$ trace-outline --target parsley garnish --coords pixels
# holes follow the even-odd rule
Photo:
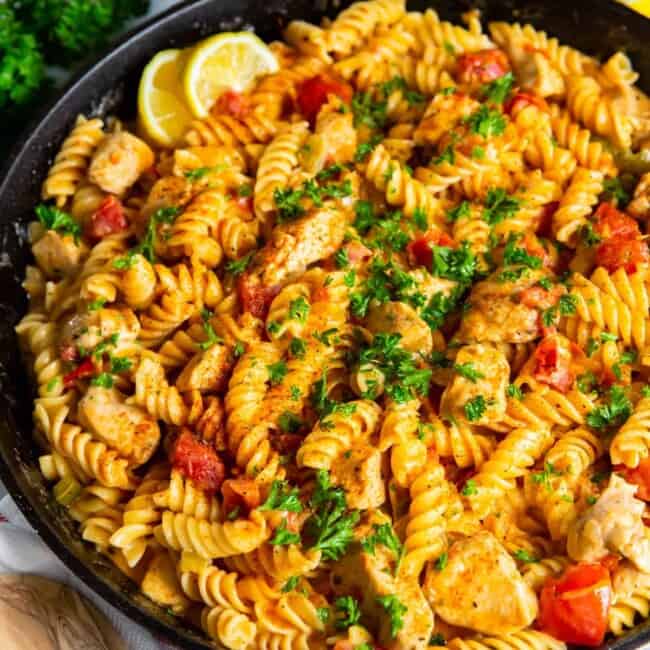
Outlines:
[[[602,241],[602,237],[594,230],[592,224],[588,223],[581,228],[580,233],[582,241],[586,246],[590,247],[598,245]]]
[[[524,396],[522,391],[520,387],[514,384],[509,384],[506,390],[507,396],[515,399],[522,400]]]
[[[456,372],[463,377],[474,383],[479,379],[485,378],[485,375],[474,368],[474,364],[472,362],[468,362],[463,364],[455,364],[453,367]]]
[[[353,403],[345,403],[337,402],[329,398],[327,392],[327,368],[325,368],[321,377],[313,385],[313,390],[311,398],[312,405],[318,414],[321,420],[334,413],[339,413],[345,416],[353,415],[357,406]],[[326,428],[326,422],[321,422],[321,428]]]
[[[485,158],[485,150],[483,147],[475,146],[472,149],[470,154],[473,159],[481,160]]]
[[[373,533],[361,541],[361,545],[364,551],[370,555],[374,555],[376,545],[381,544],[394,553],[398,567],[403,554],[403,546],[392,527],[390,523],[384,523],[382,524],[373,524]]]
[[[425,210],[419,206],[414,209],[412,216],[412,220],[416,228],[422,231],[427,230],[428,224],[427,216]]]
[[[435,633],[437,634],[432,635],[429,641],[428,645],[431,646],[446,646],[447,644],[446,639],[439,633]]]
[[[306,351],[306,345],[304,340],[297,337],[292,339],[289,345],[289,351],[292,356],[296,358],[304,358]]]
[[[610,388],[608,395],[608,403],[598,406],[587,415],[586,422],[589,426],[595,429],[605,429],[622,425],[630,415],[632,411],[632,404],[621,386],[615,385]]]
[[[198,344],[198,346],[201,350],[206,351],[214,345],[224,343],[223,339],[217,335],[210,321],[212,314],[209,310],[205,309],[201,311],[203,329],[207,338],[206,340]]]
[[[343,269],[347,268],[350,263],[347,248],[340,248],[334,255],[334,260],[338,268]]]
[[[110,356],[111,368],[111,373],[118,374],[130,370],[132,366],[132,362],[129,358],[125,357],[116,357]]]
[[[435,563],[435,567],[437,571],[441,571],[445,569],[448,563],[448,554],[447,552],[443,552],[437,559]]]
[[[462,496],[471,496],[477,494],[478,490],[475,481],[472,479],[468,479],[465,484],[461,492]]]
[[[358,511],[348,512],[344,489],[331,486],[328,473],[324,470],[318,470],[316,474],[316,485],[309,504],[312,514],[305,524],[303,529],[309,541],[308,548],[313,548],[321,551],[324,559],[337,560],[343,556],[353,538],[353,530],[359,519]]]
[[[289,531],[287,527],[287,520],[283,519],[280,526],[275,531],[275,536],[268,542],[272,545],[282,545],[297,544],[301,542],[300,534]]]
[[[484,103],[478,110],[464,120],[469,126],[472,133],[480,135],[486,139],[492,136],[496,136],[500,135],[505,131],[506,123],[504,117],[499,111],[489,108]]]
[[[235,276],[242,274],[248,267],[253,257],[254,253],[255,252],[251,252],[236,260],[232,260],[226,263],[225,268],[226,272],[230,273]]]
[[[98,375],[92,378],[90,383],[94,386],[97,386],[108,389],[112,388],[113,384],[113,378],[111,374],[106,372],[103,372]]]
[[[336,611],[336,617],[334,621],[334,627],[338,630],[345,630],[358,623],[361,617],[361,612],[358,601],[351,596],[344,596],[336,599],[334,604]]]
[[[375,134],[366,142],[362,143],[358,145],[354,157],[354,162],[358,163],[363,162],[383,139],[383,134]]]
[[[102,309],[106,303],[106,299],[102,298],[98,298],[98,299],[92,301],[88,303],[87,308],[90,311],[94,311]]]
[[[514,80],[513,72],[508,72],[504,75],[496,79],[483,87],[483,92],[485,99],[489,102],[496,104],[502,104],[510,93]]]
[[[46,229],[54,231],[62,235],[71,235],[76,243],[78,243],[81,233],[81,227],[70,214],[56,207],[44,204],[40,204],[35,209],[36,214],[40,222]]]
[[[478,395],[464,403],[463,409],[466,417],[469,421],[477,421],[483,416],[487,408],[488,404],[483,395]]]
[[[289,306],[289,318],[302,323],[306,322],[310,307],[310,306],[303,296],[301,296],[291,302]]]
[[[545,462],[543,470],[532,474],[532,478],[535,483],[545,486],[547,491],[552,492],[551,477],[556,476],[561,476],[563,472],[556,469],[553,463]]]
[[[355,127],[364,125],[372,129],[382,129],[386,123],[387,115],[387,103],[385,100],[381,101],[376,101],[371,92],[359,92],[354,95],[352,101],[352,109],[354,116],[354,123]]]
[[[614,178],[608,178],[604,179],[603,184],[604,198],[607,200],[614,200],[617,205],[626,205],[630,199],[628,192],[624,188],[620,177],[616,177]]]
[[[451,222],[455,222],[462,218],[466,218],[470,217],[471,212],[470,207],[470,203],[465,200],[458,205],[453,208],[449,209],[446,213],[447,220]]]
[[[297,488],[291,488],[286,481],[276,480],[272,484],[267,499],[262,505],[258,507],[258,510],[278,510],[301,513],[303,509],[302,504],[299,499],[299,492]]]
[[[432,164],[437,165],[447,162],[452,166],[455,162],[455,153],[452,145],[450,143],[443,151],[438,157],[432,160]]]
[[[512,554],[516,559],[524,563],[535,563],[539,562],[539,558],[532,556],[529,552],[524,549],[518,549]]]
[[[298,431],[301,427],[303,423],[301,419],[295,414],[289,411],[285,411],[279,416],[278,421],[278,425],[283,433],[294,433]]]
[[[271,385],[276,385],[282,382],[287,373],[287,364],[283,361],[279,361],[275,363],[267,365],[267,369],[269,373],[269,381]]]
[[[432,270],[433,275],[467,284],[471,283],[476,270],[476,257],[470,249],[468,242],[463,242],[460,248],[455,248],[434,245],[432,248],[432,255],[433,259]]]
[[[403,615],[408,611],[408,607],[401,602],[393,593],[392,595],[388,595],[377,597],[377,601],[389,615],[390,619],[391,638],[396,638],[397,634],[404,626]]]
[[[542,259],[539,257],[531,255],[527,252],[525,248],[521,248],[516,246],[517,241],[520,239],[520,234],[516,233],[511,233],[505,246],[503,259],[504,265],[522,265],[534,269],[539,269],[542,264]]]
[[[509,196],[503,188],[493,188],[488,191],[486,199],[485,208],[482,215],[485,221],[490,225],[494,225],[514,216],[518,210],[521,204],[520,200]]]
[[[284,594],[294,590],[298,584],[299,580],[299,576],[291,576],[283,586],[281,590]]]
[[[184,176],[191,181],[195,181],[201,179],[210,173],[217,173],[226,170],[228,165],[222,164],[212,167],[201,167],[186,171]]]

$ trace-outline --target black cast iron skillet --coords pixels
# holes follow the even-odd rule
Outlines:
[[[186,46],[214,32],[252,28],[265,40],[277,39],[289,19],[298,18],[316,21],[324,14],[333,15],[350,0],[339,3],[328,0],[202,0],[175,8],[123,38],[96,64],[84,70],[25,133],[9,158],[0,180],[0,477],[24,514],[53,552],[86,584],[113,605],[163,639],[194,649],[210,647],[201,635],[141,595],[136,587],[104,558],[82,542],[75,524],[50,496],[37,467],[38,450],[32,438],[31,403],[33,392],[19,357],[13,326],[25,311],[26,303],[20,284],[30,254],[25,239],[25,224],[32,219],[34,205],[39,202],[39,188],[51,161],[78,113],[133,117],[138,79],[144,64],[160,49]],[[475,6],[482,10],[484,19],[528,22],[557,36],[560,40],[601,58],[621,48],[629,55],[641,75],[640,86],[650,92],[650,21],[615,3],[602,0],[506,0],[441,0],[433,5],[445,18],[457,20],[462,12]],[[623,638],[605,646],[619,650],[638,648],[650,643],[650,623],[640,625]],[[423,10],[428,3],[417,1],[409,2],[409,8]]]

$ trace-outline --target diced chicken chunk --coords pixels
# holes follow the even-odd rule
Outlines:
[[[440,412],[444,415],[452,415],[458,418],[464,418],[464,404],[482,394],[485,398],[486,408],[480,419],[474,422],[479,425],[487,425],[491,422],[498,421],[505,412],[506,404],[506,391],[510,376],[510,367],[502,351],[492,345],[479,343],[462,347],[457,354],[455,365],[459,370],[454,373],[452,380],[447,386],[441,398]]]
[[[317,117],[315,133],[323,137],[326,154],[326,162],[331,163],[344,163],[353,160],[357,145],[357,132],[353,124],[353,116],[351,112],[342,113],[337,110],[326,111],[322,110]]]
[[[260,276],[262,285],[267,286],[279,285],[304,272],[308,266],[333,254],[341,246],[346,228],[346,220],[337,209],[323,208],[312,211],[304,217],[274,229],[271,241],[256,255],[252,272]]]
[[[192,198],[192,188],[191,184],[185,177],[169,176],[165,176],[155,182],[142,209],[141,215],[144,222],[158,209],[177,206],[181,207],[187,204]]]
[[[377,544],[373,554],[365,553],[360,545],[356,543],[342,559],[332,565],[330,579],[336,595],[351,595],[359,600],[362,612],[377,633],[379,645],[387,650],[426,650],[433,626],[433,614],[416,580],[412,578],[400,577],[395,576],[396,559],[393,553],[383,545]],[[394,595],[407,609],[402,617],[403,626],[393,638],[386,610],[379,604],[377,597]],[[374,534],[376,526],[389,522],[388,518],[378,511],[369,511],[362,522],[355,530],[355,539],[360,540]]]
[[[49,278],[56,278],[73,274],[79,266],[83,250],[82,245],[76,243],[72,236],[64,236],[52,230],[48,230],[37,242],[32,245],[32,251],[39,267]]]
[[[136,182],[142,173],[153,165],[155,159],[152,149],[143,141],[125,130],[108,136],[101,143],[93,156],[88,171],[89,179],[103,190],[116,195],[121,195]]]
[[[441,571],[430,565],[425,578],[424,592],[435,613],[450,624],[463,626],[492,636],[512,633],[527,627],[535,620],[538,610],[537,597],[521,576],[513,559],[493,534],[483,530],[470,537],[456,541],[449,549],[447,565]]]
[[[427,324],[417,313],[414,308],[403,302],[394,301],[375,306],[370,309],[366,322],[368,329],[374,333],[383,332],[393,332],[401,335],[400,346],[412,352],[427,355],[431,353],[433,347],[433,343],[431,330]]]
[[[634,497],[637,487],[628,483],[619,476],[612,474],[608,487],[602,493],[595,504],[584,512],[569,528],[567,543],[567,550],[570,557],[577,561],[597,561],[611,552],[618,553],[629,559],[632,564],[642,571],[650,573],[650,541],[642,517],[646,505]]]
[[[172,559],[167,551],[163,550],[157,553],[150,562],[141,584],[141,589],[145,596],[163,607],[169,607],[176,613],[182,613],[189,605],[189,601],[184,595],[182,588],[177,577],[176,564]]]
[[[176,386],[180,392],[195,390],[205,391],[210,390],[218,390],[223,387],[231,364],[231,355],[230,350],[227,346],[216,344],[206,350],[196,354],[185,367],[176,381]]]
[[[345,490],[348,506],[353,509],[364,510],[378,508],[384,503],[386,496],[385,492],[384,479],[382,475],[382,453],[374,447],[366,445],[356,446],[356,447],[340,456],[332,467],[332,479],[334,484],[342,486]]]
[[[115,389],[107,389],[97,386],[91,386],[78,404],[78,415],[80,423],[96,437],[117,451],[122,456],[129,459],[135,467],[148,461],[157,447],[160,439],[160,431],[157,422],[139,407],[124,403],[124,396]]]
[[[546,274],[541,271],[530,271],[515,282],[501,282],[494,276],[474,286],[469,298],[470,309],[464,316],[456,338],[462,342],[522,343],[531,341],[539,336],[539,313],[537,309],[524,304],[517,298],[523,290],[536,284]]]

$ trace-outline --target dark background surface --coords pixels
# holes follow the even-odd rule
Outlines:
[[[53,501],[37,468],[38,452],[31,433],[31,388],[19,357],[13,326],[26,308],[20,284],[29,255],[24,238],[24,225],[31,217],[47,167],[78,113],[95,114],[117,113],[126,119],[133,116],[137,86],[141,68],[155,53],[163,48],[184,46],[217,31],[255,27],[258,34],[267,41],[278,37],[288,17],[317,20],[324,11],[333,16],[340,7],[324,0],[316,4],[302,0],[203,0],[178,8],[173,16],[164,15],[153,25],[145,25],[133,39],[118,43],[92,71],[81,74],[65,93],[58,92],[54,104],[32,123],[20,138],[13,155],[1,157],[7,165],[0,175],[0,364],[0,477],[38,533],[70,569],[103,597],[149,629],[186,648],[208,648],[194,631],[149,601],[116,569],[81,541],[78,530],[62,508]],[[435,7],[443,17],[458,20],[460,13],[475,6],[483,10],[484,19],[529,22],[558,36],[562,41],[604,58],[619,48],[626,51],[641,74],[641,86],[650,90],[650,56],[643,56],[650,48],[650,22],[621,6],[604,0],[539,0],[523,1],[460,0],[435,2]],[[619,648],[641,647],[649,638],[645,624],[611,646]],[[16,139],[18,126],[0,119],[0,137],[3,146]],[[409,2],[410,9],[422,9],[432,3]]]

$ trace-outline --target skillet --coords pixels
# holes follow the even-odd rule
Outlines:
[[[33,391],[21,362],[13,327],[27,308],[20,284],[30,255],[26,240],[26,223],[32,218],[34,205],[39,202],[40,186],[49,165],[78,113],[97,115],[116,114],[125,119],[134,117],[138,79],[143,66],[157,51],[171,47],[183,47],[215,32],[253,28],[266,41],[278,38],[289,19],[299,18],[317,22],[322,15],[335,15],[349,0],[200,0],[171,9],[123,37],[97,63],[84,69],[24,132],[7,161],[0,180],[0,478],[29,522],[65,565],[98,594],[160,638],[191,650],[212,647],[203,636],[144,597],[133,583],[81,539],[75,523],[52,498],[38,469],[39,451],[32,437],[31,402]],[[621,48],[629,55],[641,77],[638,85],[650,93],[650,22],[622,6],[605,0],[440,0],[433,5],[444,18],[458,21],[461,13],[473,7],[481,9],[484,19],[529,22],[565,43],[602,58]],[[632,650],[650,645],[650,620],[604,646],[613,650]],[[420,0],[409,1],[409,9],[421,10],[433,4]]]

